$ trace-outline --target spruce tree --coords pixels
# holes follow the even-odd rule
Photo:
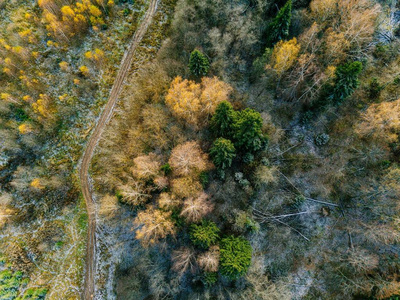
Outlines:
[[[250,266],[252,254],[252,248],[250,244],[245,238],[239,237],[230,236],[223,239],[220,244],[220,266],[222,275],[223,275],[231,279],[236,279],[245,274]]]
[[[212,245],[216,243],[219,238],[219,229],[215,223],[211,221],[206,220],[202,220],[201,224],[192,224],[190,227],[190,238],[194,245],[198,246],[202,248],[207,249]]]
[[[232,125],[234,122],[236,114],[230,102],[224,101],[218,105],[214,114],[211,120],[211,127],[214,135],[218,137],[231,138],[232,134]]]
[[[334,104],[341,104],[346,98],[350,96],[359,85],[360,83],[358,77],[362,70],[362,66],[361,62],[355,61],[338,66],[335,72],[335,78],[333,90],[329,98]]]
[[[238,112],[236,117],[232,126],[233,138],[234,144],[236,148],[244,152],[254,152],[261,149],[262,146],[265,139],[262,133],[262,127],[263,121],[259,112],[249,108],[246,108],[245,110]]]
[[[268,35],[267,39],[268,43],[268,46],[271,46],[277,42],[281,40],[286,39],[289,35],[289,30],[291,22],[292,12],[292,0],[288,0],[286,4],[281,8],[276,16],[273,20],[268,27],[267,33]]]
[[[213,160],[214,165],[219,169],[224,169],[231,166],[232,162],[236,155],[235,150],[235,148],[233,144],[230,140],[223,138],[218,138],[218,139],[214,141],[213,146],[210,151],[210,154]]]
[[[189,67],[190,71],[194,76],[199,77],[207,75],[209,68],[209,62],[206,56],[198,50],[196,49],[190,54]]]

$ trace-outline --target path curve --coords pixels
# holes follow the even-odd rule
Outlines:
[[[84,282],[83,299],[88,300],[94,298],[95,292],[95,279],[96,257],[96,217],[95,204],[91,192],[88,171],[94,150],[98,143],[105,126],[111,117],[114,108],[122,89],[123,85],[128,74],[133,61],[135,51],[142,39],[152,21],[154,15],[156,11],[158,0],[152,0],[143,20],[134,35],[128,49],[126,50],[110,93],[109,99],[88,142],[83,156],[79,173],[82,191],[85,202],[88,215],[88,233],[87,242],[86,265],[86,270]]]

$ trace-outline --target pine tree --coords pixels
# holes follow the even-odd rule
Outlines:
[[[215,142],[214,140],[213,146],[210,151],[210,154],[213,159],[214,164],[217,168],[222,169],[224,169],[231,166],[232,162],[232,161],[236,155],[235,151],[236,151],[234,146],[232,142],[230,140],[223,138],[218,138]]]
[[[286,39],[289,35],[289,30],[291,22],[292,12],[292,0],[290,0],[281,8],[276,16],[270,24],[267,32],[268,36],[267,38],[269,46],[271,46],[277,42],[281,40]]]
[[[198,50],[196,49],[190,54],[189,67],[190,71],[194,76],[199,77],[207,75],[209,68],[209,62],[206,56]]]

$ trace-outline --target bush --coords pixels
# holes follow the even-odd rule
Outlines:
[[[320,134],[316,136],[315,135],[314,141],[317,146],[321,146],[325,145],[329,142],[330,138],[331,137],[327,134],[325,133],[321,133],[323,134]]]
[[[220,260],[221,274],[231,279],[236,279],[245,274],[250,266],[252,254],[252,249],[250,244],[245,238],[239,237],[230,236],[221,240],[220,247]]]
[[[203,281],[204,285],[208,286],[212,286],[213,285],[217,282],[218,278],[218,274],[215,272],[205,272],[203,276]]]
[[[163,171],[166,176],[169,176],[167,175],[171,174],[172,170],[172,168],[169,163],[167,163],[161,166],[161,170]]]
[[[216,243],[219,238],[219,229],[215,223],[211,221],[202,221],[202,223],[197,225],[198,224],[192,224],[190,227],[190,238],[194,245],[198,246],[202,248],[207,249],[212,245]]]
[[[194,76],[199,77],[207,75],[209,68],[209,62],[206,56],[198,50],[196,49],[190,54],[189,67],[190,71]]]
[[[376,77],[372,78],[369,84],[368,91],[368,95],[370,99],[374,99],[378,98],[383,87],[380,84],[377,79],[378,78],[374,78]]]
[[[243,157],[243,162],[247,164],[248,164],[254,161],[254,155],[250,153],[246,153]]]
[[[231,166],[232,162],[236,155],[236,150],[233,144],[230,140],[223,138],[218,138],[218,139],[214,141],[213,145],[210,151],[210,154],[213,160],[214,165],[218,168],[220,169],[224,169]]]
[[[209,173],[205,171],[204,171],[200,173],[199,178],[200,182],[203,187],[203,189],[205,189],[209,183],[210,179],[209,177]]]

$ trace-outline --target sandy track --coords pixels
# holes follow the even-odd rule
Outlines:
[[[95,290],[96,247],[96,214],[94,201],[92,197],[88,171],[94,150],[98,143],[102,133],[113,112],[115,105],[122,90],[123,85],[128,74],[134,58],[134,54],[136,49],[146,32],[156,11],[158,0],[151,0],[150,6],[146,13],[145,17],[137,31],[135,33],[131,42],[122,59],[121,64],[110,93],[109,99],[87,144],[82,160],[79,174],[80,176],[80,181],[88,215],[88,231],[87,244],[86,269],[84,282],[83,299],[87,300],[94,298]]]

